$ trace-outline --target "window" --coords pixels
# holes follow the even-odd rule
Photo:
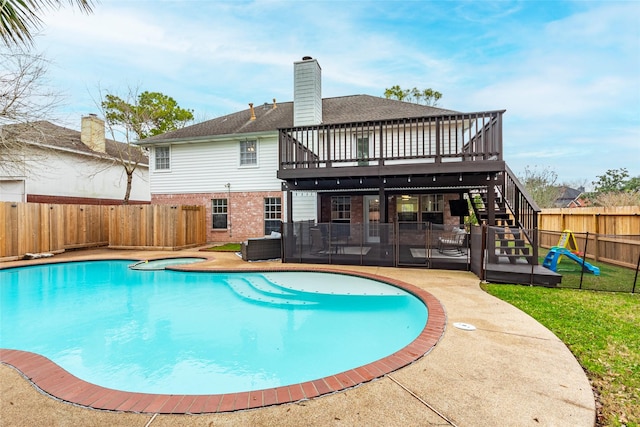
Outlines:
[[[159,146],[155,148],[155,170],[170,170],[170,146]]]
[[[240,141],[240,165],[242,166],[257,165],[257,141],[253,140],[249,140],[245,141]]]
[[[369,164],[368,160],[369,156],[369,136],[359,137],[356,140],[356,152],[359,166],[365,166]]]
[[[212,229],[227,229],[228,211],[228,203],[227,199],[212,199]]]
[[[397,198],[396,206],[398,222],[430,222],[436,224],[444,224],[444,218],[443,210],[444,202],[444,197],[440,194],[430,194],[428,195],[413,196],[411,195],[403,195]]]
[[[430,222],[436,224],[444,224],[444,199],[443,195],[439,194],[432,194],[428,195],[421,195],[421,217],[423,222]]]
[[[397,199],[397,214],[398,222],[418,222],[418,206],[419,200],[417,196],[403,195]]]
[[[350,196],[333,196],[331,199],[331,220],[337,222],[350,222],[351,206],[351,201]]]
[[[279,197],[269,197],[264,199],[264,211],[265,235],[269,235],[273,231],[280,232],[281,228],[281,217],[282,213],[281,198]]]

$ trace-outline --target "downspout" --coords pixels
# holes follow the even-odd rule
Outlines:
[[[231,198],[230,191],[231,185],[232,184],[228,183],[224,185],[227,189],[228,197],[227,196],[228,204],[227,211],[228,221],[228,225],[229,237],[232,237],[232,231],[231,210],[230,211],[231,204]]]

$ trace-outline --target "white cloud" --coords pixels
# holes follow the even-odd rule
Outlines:
[[[397,84],[404,87],[433,88],[444,93],[441,107],[464,111],[505,110],[505,160],[519,163],[531,159],[546,159],[550,164],[561,165],[569,158],[586,165],[602,155],[603,140],[611,150],[626,151],[637,146],[640,122],[640,2],[557,2],[551,10],[537,2],[331,2],[249,1],[239,2],[115,1],[103,0],[89,16],[67,7],[46,17],[44,34],[38,42],[56,64],[51,70],[55,81],[70,94],[70,111],[87,112],[94,106],[89,94],[99,85],[118,91],[139,83],[144,90],[158,90],[175,98],[181,105],[211,117],[246,108],[248,102],[289,101],[293,98],[292,63],[307,54],[319,59],[323,70],[323,95],[338,96],[365,93],[381,96],[385,88]],[[627,166],[630,159],[610,156],[605,161]],[[640,174],[639,166],[631,166],[632,174]]]

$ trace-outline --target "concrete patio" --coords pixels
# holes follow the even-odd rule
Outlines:
[[[405,426],[593,426],[595,421],[595,403],[590,385],[581,367],[565,345],[552,333],[526,314],[482,291],[477,277],[471,273],[455,271],[344,266],[331,265],[332,269],[365,272],[407,282],[424,289],[436,297],[445,306],[447,321],[444,336],[432,351],[414,363],[381,378],[344,391],[299,402],[231,413],[196,415],[172,415],[121,413],[93,410],[62,402],[40,392],[12,367],[0,363],[0,426],[48,425],[57,426],[233,426],[242,425],[265,426],[325,426],[330,425]],[[248,263],[231,253],[218,253],[187,250],[176,252],[142,251],[122,251],[97,249],[62,253],[50,259],[0,263],[0,268],[44,262],[96,259],[148,259],[162,257],[203,256],[209,259],[197,265],[198,269],[318,269],[318,265],[282,264],[278,261]],[[453,327],[458,322],[474,325],[477,330],[469,331]]]

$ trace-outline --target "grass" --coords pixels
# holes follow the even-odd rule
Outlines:
[[[210,247],[211,248],[202,249],[203,251],[222,252],[240,252],[241,250],[241,244],[239,243],[226,243],[226,244]]]
[[[631,290],[635,271],[610,265],[591,263],[601,267],[600,277],[584,273],[582,290],[568,288],[578,288],[580,279],[580,265],[569,260],[562,260],[558,269],[563,276],[561,288],[557,289],[511,285],[482,285],[486,291],[512,304],[529,314],[556,334],[569,348],[584,368],[602,406],[598,410],[598,425],[640,427],[640,293],[596,292],[584,288],[607,290]]]
[[[600,269],[600,275],[596,276],[585,271],[582,277],[582,289],[602,290],[607,291],[632,292],[635,278],[635,271],[636,270],[593,261],[587,258],[586,262]],[[580,288],[581,265],[576,262],[571,260],[566,257],[562,257],[561,261],[558,263],[557,272],[563,275],[562,282],[558,287],[569,288]],[[540,266],[542,263],[547,251],[540,249]],[[640,276],[634,291],[640,293]]]

